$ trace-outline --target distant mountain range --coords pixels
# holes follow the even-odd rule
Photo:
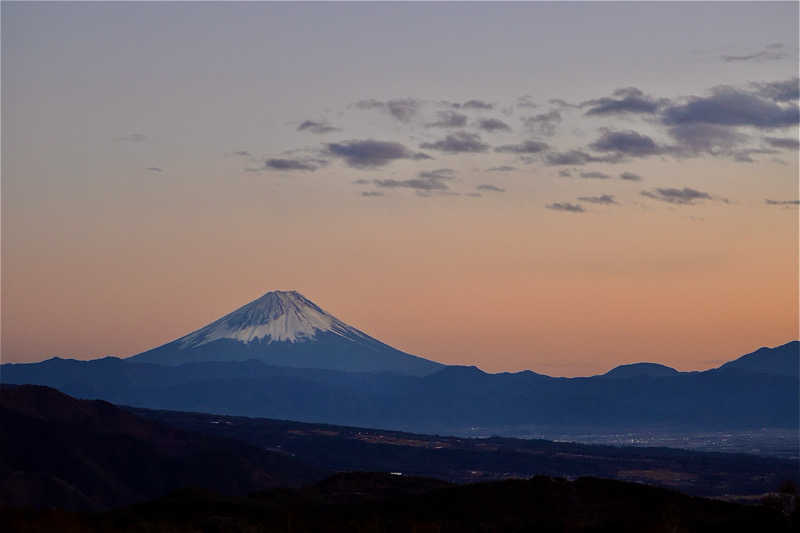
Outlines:
[[[360,372],[392,372],[413,375],[426,375],[441,369],[442,364],[402,352],[371,337],[328,313],[296,291],[272,291],[204,327],[174,341],[132,357],[129,361],[165,365],[175,365],[208,361],[235,361],[258,360],[271,365],[291,367],[329,369]]]
[[[530,372],[488,374],[475,367],[449,366],[424,377],[387,373],[362,373],[270,366],[259,361],[186,363],[178,366],[163,366],[113,358],[85,361],[54,358],[40,363],[3,365],[0,369],[3,383],[48,385],[79,398],[99,398],[121,404],[154,408],[242,415],[439,433],[450,432],[462,433],[476,427],[514,433],[513,427],[547,427],[611,429],[673,429],[798,428],[798,377],[724,366],[710,371],[657,376],[637,374],[629,377],[554,378]],[[797,342],[773,349],[788,357],[797,357]]]
[[[0,365],[0,383],[47,385],[80,398],[96,398],[132,406],[230,414],[432,432],[461,432],[477,427],[507,431],[513,427],[713,429],[776,427],[798,428],[798,386],[800,382],[798,340],[775,348],[763,348],[705,372],[682,372],[653,362],[618,366],[604,375],[584,378],[555,378],[531,372],[488,374],[475,367],[445,365],[396,350],[337,319],[295,291],[269,293],[214,322],[172,342],[126,359],[111,357],[88,361],[54,358],[38,363]]]

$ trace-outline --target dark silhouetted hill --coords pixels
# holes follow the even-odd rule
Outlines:
[[[775,348],[763,347],[756,351],[724,364],[719,369],[734,369],[743,371],[800,378],[800,341],[794,341]]]
[[[655,363],[636,363],[618,366],[603,375],[606,377],[619,378],[632,378],[648,376],[651,377],[661,377],[674,376],[681,373],[676,370],[667,366]]]
[[[158,497],[182,487],[204,487],[225,494],[245,494],[254,490],[277,486],[297,486],[322,477],[326,471],[305,465],[285,454],[265,452],[245,443],[209,435],[194,434],[142,418],[104,401],[77,400],[45,386],[0,386],[0,505],[55,507],[70,509],[103,509]]]
[[[593,478],[567,479],[539,476],[526,480],[511,480],[460,486],[447,486],[431,480],[364,473],[338,475],[306,489],[261,491],[246,498],[227,498],[203,491],[181,491],[155,501],[105,513],[85,514],[7,510],[0,518],[0,525],[12,531],[138,532],[145,531],[174,532],[218,531],[233,532],[361,532],[365,533],[436,532],[442,533],[501,532],[544,532],[685,533],[790,532],[797,518],[762,505],[744,505],[687,496],[668,490],[630,483]]]

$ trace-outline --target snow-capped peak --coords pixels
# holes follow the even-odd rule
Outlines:
[[[364,336],[361,332],[347,325],[325,311],[296,291],[272,291],[236,310],[203,328],[188,335],[179,340],[182,347],[194,347],[222,339],[229,339],[247,343],[255,341],[270,342],[280,341],[295,343],[312,338],[319,332],[329,332],[345,337]]]

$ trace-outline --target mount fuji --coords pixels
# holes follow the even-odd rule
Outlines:
[[[292,367],[340,370],[352,372],[390,372],[419,376],[430,374],[444,367],[442,364],[402,352],[373,338],[333,316],[296,291],[272,291],[202,328],[164,345],[131,357],[127,361],[174,366],[193,362],[258,360],[271,365]]]

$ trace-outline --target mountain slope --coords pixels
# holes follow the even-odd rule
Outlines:
[[[800,377],[800,341],[793,341],[774,348],[763,347],[754,352],[745,355],[733,361],[723,364],[719,369],[734,369],[749,372],[795,377]]]
[[[31,506],[45,505],[73,509],[102,509],[158,497],[182,487],[200,487],[235,495],[269,487],[305,484],[325,476],[326,470],[308,466],[289,456],[267,452],[241,442],[183,431],[141,418],[104,401],[77,400],[50,388],[34,386],[4,386],[0,390],[0,505]]]
[[[375,339],[326,312],[296,291],[272,291],[210,324],[172,342],[131,357],[128,361],[171,365],[207,361],[241,361],[256,359],[268,364],[288,367],[330,369],[357,372],[392,372],[411,375],[426,375],[442,368],[442,364],[402,352]]]

